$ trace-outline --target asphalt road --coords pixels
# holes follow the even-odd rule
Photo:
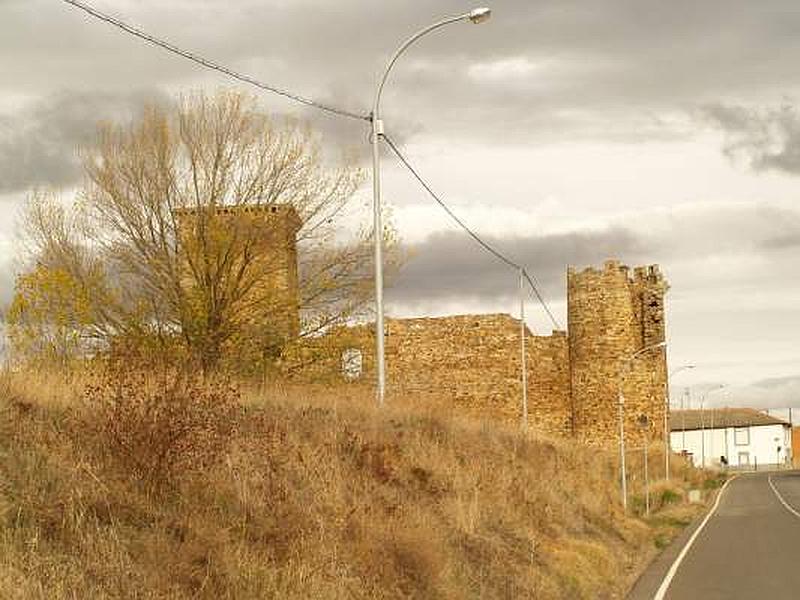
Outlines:
[[[746,599],[793,600],[800,599],[800,471],[782,471],[741,475],[730,483],[722,495],[716,511],[699,533],[675,572],[663,598],[667,600],[731,600]],[[669,569],[697,527],[681,536],[644,575],[629,596],[629,600],[654,597]]]

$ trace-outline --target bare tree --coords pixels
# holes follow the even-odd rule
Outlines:
[[[324,167],[315,135],[300,123],[288,119],[278,122],[258,111],[253,98],[226,92],[210,98],[200,94],[186,97],[173,107],[149,106],[142,120],[127,126],[101,125],[97,145],[85,153],[86,182],[69,217],[36,195],[26,218],[34,253],[47,266],[65,270],[80,284],[103,299],[92,310],[92,334],[100,338],[141,335],[180,341],[204,370],[214,369],[232,349],[241,354],[247,348],[263,358],[277,351],[291,333],[279,326],[287,312],[286,293],[274,284],[278,273],[287,269],[286,252],[295,226],[301,266],[300,299],[306,334],[354,316],[369,298],[369,236],[362,232],[345,245],[333,239],[338,220],[364,176],[361,170],[352,166]],[[268,206],[282,209],[286,227],[264,227],[264,218],[272,218]],[[391,229],[382,233],[391,247],[396,247]],[[102,265],[104,281],[97,283],[98,265]]]

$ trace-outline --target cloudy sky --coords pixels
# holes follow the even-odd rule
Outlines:
[[[727,384],[716,402],[800,407],[800,101],[800,5],[795,0],[615,1],[579,0],[495,0],[489,23],[452,25],[421,41],[400,61],[387,87],[383,105],[387,132],[400,142],[407,156],[460,215],[491,242],[530,267],[560,321],[565,322],[565,266],[586,266],[614,256],[632,264],[660,263],[669,280],[668,319],[671,364],[697,363],[696,369],[682,373],[673,386]],[[98,119],[133,119],[145,101],[200,89],[213,90],[237,84],[93,20],[61,0],[0,0],[0,298],[7,299],[12,288],[15,213],[32,186],[54,186],[68,195],[81,182],[75,148],[90,141]],[[358,112],[367,112],[377,76],[391,52],[407,35],[438,18],[472,9],[470,4],[445,0],[417,3],[395,0],[92,0],[93,6],[264,81]],[[392,316],[516,310],[516,275],[476,248],[387,154],[385,161],[385,193],[401,236],[412,250],[413,260],[387,296]],[[323,134],[326,151],[368,157],[367,124],[325,116],[261,93],[265,110],[308,117]],[[543,334],[551,328],[542,309],[530,303],[530,325]],[[367,185],[354,200],[354,218],[369,219]]]

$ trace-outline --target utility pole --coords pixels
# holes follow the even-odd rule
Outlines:
[[[669,482],[670,474],[671,435],[671,428],[669,424],[670,403],[669,390],[669,384],[673,377],[683,370],[693,369],[697,366],[693,364],[686,364],[675,369],[669,374],[665,383],[665,403],[664,426],[664,440],[665,462],[665,479]]]
[[[627,513],[627,491],[626,472],[625,455],[624,398],[623,385],[627,376],[630,372],[634,361],[645,353],[666,347],[667,343],[663,341],[658,343],[645,347],[635,352],[626,358],[620,365],[620,370],[617,383],[618,399],[619,448],[620,456],[620,474],[621,496],[623,511]]]
[[[701,420],[701,469],[705,469],[705,414],[704,410],[705,400],[705,393],[701,398],[700,404]]]
[[[648,439],[647,432],[645,432],[644,447],[644,473],[645,495],[645,511],[647,516],[651,515],[650,514],[650,493],[649,486],[648,463]]]
[[[710,413],[711,417],[710,432],[710,439],[709,437],[710,449],[711,461],[713,465],[715,455],[714,444],[715,422],[715,412],[713,408],[712,408]]]
[[[623,511],[627,513],[627,486],[626,475],[624,431],[624,394],[620,385],[618,392],[618,414],[619,428],[620,450],[620,466],[621,488],[621,492]]]
[[[648,444],[649,440],[648,436],[649,420],[646,414],[639,415],[639,424],[643,431],[644,437],[644,475],[645,497],[645,513],[648,517],[650,513],[650,494],[649,485],[648,462]]]
[[[790,406],[788,410],[789,414],[788,413],[790,427],[789,432],[789,438],[787,447],[789,450],[787,463],[790,468],[795,464],[794,449],[793,439],[794,439],[794,430],[792,414],[792,407]]]
[[[684,391],[684,395],[681,400],[682,424],[682,449],[685,453],[686,449],[686,445],[685,412],[688,408],[690,404],[689,397],[690,391],[687,386]],[[685,409],[684,407],[684,398],[686,402]]]
[[[670,404],[668,391],[666,391],[665,396],[664,428],[664,441],[665,463],[665,480],[669,482],[670,474],[670,464],[671,442],[671,433],[669,423]]]
[[[701,432],[702,436],[701,440],[702,456],[702,468],[705,469],[705,406],[708,395],[726,388],[726,384],[721,384],[704,393],[701,398]],[[713,407],[711,413],[712,417],[711,446],[713,452]]]
[[[528,423],[528,406],[527,383],[526,339],[525,322],[525,303],[524,270],[520,268],[519,273],[520,311],[520,327],[521,349],[521,371],[522,399],[522,426],[527,429]]]

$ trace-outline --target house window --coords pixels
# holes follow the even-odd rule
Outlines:
[[[748,427],[738,427],[734,429],[734,444],[740,446],[745,445],[749,445],[750,442],[749,429]]]
[[[363,370],[363,359],[361,350],[354,348],[349,348],[342,353],[341,362],[342,374],[346,380],[351,381],[358,379],[361,377]]]

